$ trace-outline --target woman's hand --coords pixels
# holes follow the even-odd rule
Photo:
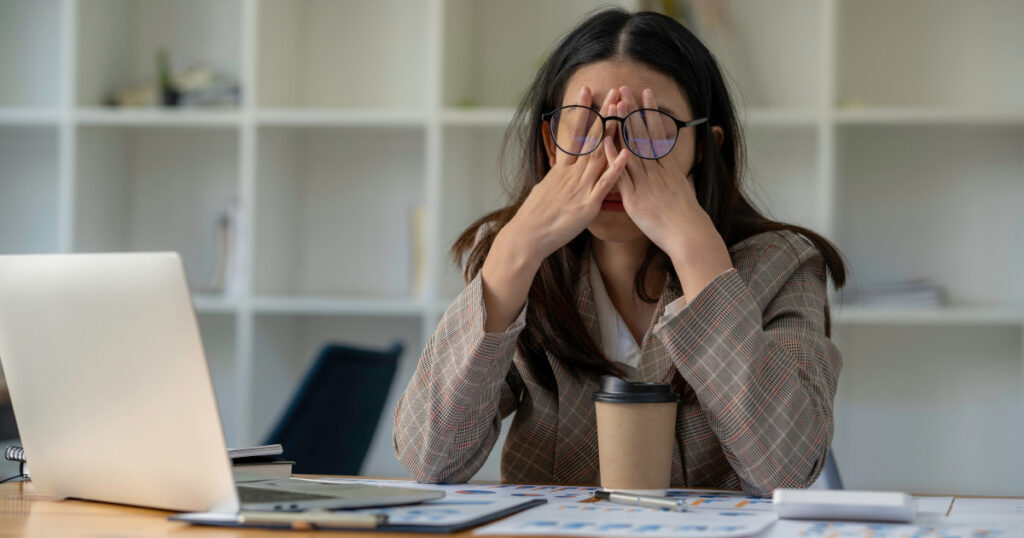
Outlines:
[[[580,233],[597,217],[603,200],[613,187],[630,159],[629,150],[616,150],[612,136],[606,136],[602,142],[603,146],[584,156],[576,156],[560,151],[556,151],[555,162],[551,169],[533,189],[516,214],[500,233],[516,242],[538,262],[566,244]],[[598,121],[590,125],[559,125],[560,130],[572,130],[574,138],[600,136],[602,126]],[[608,93],[601,109],[601,115],[611,115],[618,93],[615,89]],[[592,97],[589,87],[582,87],[577,105],[590,107]]]
[[[486,311],[484,330],[489,333],[503,332],[510,326],[525,303],[532,282],[543,260],[578,235],[596,218],[605,197],[622,174],[630,156],[629,150],[616,150],[611,136],[603,140],[604,147],[583,156],[574,156],[557,150],[553,167],[532,190],[515,215],[497,234],[481,270],[484,306]],[[574,137],[600,136],[602,126],[596,122],[592,125],[560,125],[561,129],[569,129]],[[617,91],[610,91],[601,113],[608,115],[618,97]],[[577,104],[590,107],[592,97],[589,88],[583,87]]]
[[[635,158],[629,162],[619,184],[624,207],[628,215],[641,231],[670,257],[688,298],[692,298],[717,276],[732,266],[726,245],[709,217],[697,200],[692,177],[678,166],[678,161],[670,155],[657,160]],[[632,91],[624,86],[619,90],[621,98],[615,105],[616,115],[623,117],[640,107]],[[644,140],[658,140],[672,137],[674,133],[660,132],[664,127],[658,122],[649,122],[646,126],[649,132],[634,132],[630,134]],[[643,108],[658,109],[653,91],[646,89],[641,93]],[[630,126],[636,131],[638,121]],[[677,145],[672,151],[683,150]]]

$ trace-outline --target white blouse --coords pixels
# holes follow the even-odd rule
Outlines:
[[[640,363],[642,342],[638,343],[633,336],[624,320],[613,304],[603,282],[603,278],[595,260],[591,253],[590,264],[590,282],[597,313],[601,336],[601,348],[607,358],[635,370]],[[684,308],[686,304],[684,298],[680,297],[666,306],[663,317],[666,317]],[[644,338],[645,341],[653,327],[649,326]]]

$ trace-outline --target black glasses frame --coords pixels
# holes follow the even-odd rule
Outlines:
[[[555,115],[566,109],[573,109],[577,108],[584,109],[594,113],[601,120],[602,130],[599,140],[604,138],[606,131],[606,123],[611,120],[619,121],[623,141],[627,140],[628,136],[626,132],[626,120],[634,114],[650,111],[666,116],[675,122],[676,130],[672,146],[665,154],[659,157],[645,157],[633,150],[628,143],[625,144],[626,148],[639,158],[650,160],[657,160],[666,156],[674,149],[675,144],[678,140],[678,133],[681,129],[701,124],[707,121],[707,117],[684,121],[680,120],[661,110],[648,108],[640,108],[631,112],[624,117],[612,116],[602,116],[596,109],[579,105],[566,105],[542,114],[541,119],[548,122],[548,127],[555,145],[565,153],[577,156],[587,155],[601,147],[600,142],[592,149],[586,152],[580,153],[569,151],[557,144],[558,139],[554,124],[549,120]]]

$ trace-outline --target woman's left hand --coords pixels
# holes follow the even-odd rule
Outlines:
[[[626,213],[642,232],[670,257],[688,298],[692,298],[719,274],[732,267],[727,248],[709,216],[697,201],[692,175],[682,169],[672,153],[660,159],[630,159],[619,181],[619,188]],[[621,98],[617,104],[617,115],[623,117],[640,107],[631,89],[624,86],[620,90]],[[651,122],[646,126],[651,132],[634,132],[640,139],[655,140],[670,138],[674,133],[661,132],[659,122]],[[647,88],[641,95],[643,108],[658,109],[653,92]],[[681,147],[674,147],[672,151],[681,151]]]

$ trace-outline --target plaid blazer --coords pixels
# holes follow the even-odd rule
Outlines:
[[[808,487],[822,471],[833,434],[833,404],[842,355],[826,335],[827,292],[824,259],[811,242],[792,232],[768,232],[745,239],[729,249],[734,266],[717,277],[680,311],[665,317],[663,307],[683,294],[677,280],[667,282],[631,380],[672,383],[679,394],[671,475],[671,486],[740,489],[754,495],[768,495],[777,487]],[[502,418],[515,413],[501,456],[501,481],[519,483],[598,484],[599,472],[595,412],[592,395],[598,387],[598,378],[576,380],[549,355],[558,393],[546,391],[516,349],[516,341],[525,326],[526,306],[505,333],[485,333],[481,279],[478,273],[447,310],[423,352],[416,371],[395,409],[393,446],[399,463],[418,481],[457,483],[470,479],[484,463],[500,433]],[[591,336],[600,345],[599,326],[585,259],[577,284],[577,307]]]

